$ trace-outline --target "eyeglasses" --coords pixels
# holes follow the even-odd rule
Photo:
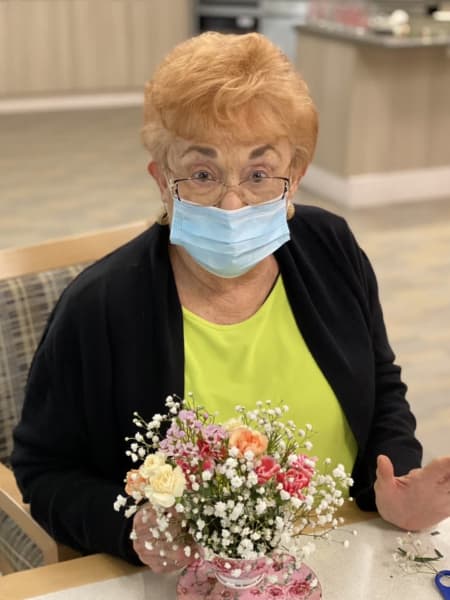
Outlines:
[[[208,174],[208,177],[195,177],[174,179],[171,183],[178,200],[184,199],[197,204],[207,206],[213,206],[217,204],[229,188],[236,188],[242,201],[246,204],[251,205],[262,203],[272,200],[281,196],[284,197],[289,188],[290,180],[286,177],[271,177],[265,176],[251,177],[244,180],[235,185],[228,185],[221,181],[214,178]]]

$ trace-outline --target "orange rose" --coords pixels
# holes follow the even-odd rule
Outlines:
[[[135,493],[143,495],[144,487],[147,483],[146,479],[142,477],[139,470],[133,469],[127,472],[126,481],[125,492],[131,496]]]
[[[268,446],[268,438],[263,434],[244,426],[233,429],[230,433],[229,442],[229,447],[236,447],[239,451],[240,455],[243,456],[248,451],[252,451],[255,456],[259,456],[265,453]]]

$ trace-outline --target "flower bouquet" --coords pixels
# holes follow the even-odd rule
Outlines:
[[[353,483],[341,464],[332,469],[330,458],[320,465],[317,460],[304,453],[312,449],[313,430],[309,423],[303,430],[287,418],[288,406],[273,406],[270,401],[258,402],[252,411],[237,405],[235,419],[221,424],[190,396],[185,400],[170,396],[166,399],[167,414],[155,414],[149,423],[135,413],[134,422],[138,430],[134,437],[128,439],[131,447],[127,451],[133,462],[141,462],[140,466],[127,472],[125,489],[127,496],[118,495],[114,509],[125,508],[126,517],[132,516],[141,505],[149,502],[156,515],[155,525],[149,527],[149,548],[161,538],[184,549],[187,556],[193,552],[195,560],[182,576],[179,588],[179,597],[216,597],[207,586],[219,585],[238,590],[253,588],[260,591],[266,586],[290,586],[297,598],[312,597],[298,592],[321,589],[311,571],[302,572],[304,559],[314,548],[310,538],[335,528],[343,521],[334,515],[344,501],[345,491]],[[172,539],[169,527],[171,519],[179,519],[184,539]],[[194,588],[196,592],[191,595],[187,591]]]

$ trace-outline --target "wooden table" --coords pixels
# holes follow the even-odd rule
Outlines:
[[[366,600],[416,598],[439,598],[431,575],[418,575],[408,576],[401,573],[392,576],[392,570],[396,568],[391,558],[390,547],[394,549],[399,531],[380,520],[376,513],[363,513],[351,504],[342,512],[347,524],[358,523],[361,533],[350,546],[349,550],[342,550],[333,544],[321,548],[307,561],[319,575],[326,600],[345,600],[356,597]],[[112,597],[104,586],[119,586],[129,594],[129,600],[140,600],[154,598],[161,600],[173,600],[177,574],[168,576],[154,575],[146,567],[134,567],[119,559],[103,554],[99,554],[0,577],[0,600],[22,600],[65,590],[69,598],[85,598],[85,592],[75,590],[81,586],[99,582],[106,595],[95,596],[95,600],[105,597]],[[444,522],[438,541],[446,558],[440,568],[450,567],[450,519]],[[113,597],[123,597],[123,592],[118,596],[117,591]]]

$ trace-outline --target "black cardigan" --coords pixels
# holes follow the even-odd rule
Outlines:
[[[25,501],[30,503],[32,516],[45,527],[54,538],[85,553],[105,552],[138,562],[128,538],[132,522],[111,508],[117,494],[123,492],[124,474],[132,466],[125,454],[125,436],[134,434],[133,410],[149,420],[155,412],[164,412],[163,402],[168,393],[184,394],[184,353],[182,313],[168,256],[168,227],[157,225],[84,271],[64,292],[51,317],[30,369],[21,423],[16,428],[12,464]],[[295,319],[309,348],[341,404],[358,444],[352,493],[361,509],[375,510],[373,487],[377,454],[389,455],[399,476],[420,465],[422,448],[414,436],[415,420],[404,397],[406,389],[387,340],[374,272],[343,219],[317,208],[300,206],[289,224],[292,239],[275,253]]]

